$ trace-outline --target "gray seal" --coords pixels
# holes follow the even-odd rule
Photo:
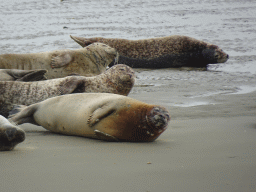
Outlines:
[[[70,76],[63,78],[54,79],[42,81],[29,82],[9,81],[0,81],[0,114],[7,117],[9,112],[12,108],[14,104],[21,105],[30,105],[42,101],[51,97],[68,94],[77,93],[89,93],[93,92],[108,93],[112,93],[124,95],[128,95],[132,88],[134,84],[135,80],[135,75],[134,71],[130,67],[125,65],[120,64],[112,67],[105,72],[99,75],[91,77],[77,76]]]
[[[91,45],[84,48],[73,50],[58,50],[46,52],[37,53],[17,54],[4,54],[0,55],[0,69],[21,69],[25,70],[44,69],[48,71],[46,75],[47,79],[60,78],[65,77],[69,75],[76,74],[83,76],[94,76],[100,74],[105,71],[108,65],[116,58],[118,54],[116,50],[107,45],[100,43],[91,44]]]
[[[161,37],[146,39],[136,40],[132,40],[113,38],[104,38],[102,37],[88,38],[71,36],[71,38],[83,47],[90,45],[91,43],[100,42],[108,45],[114,48],[118,51],[120,55],[119,59],[119,63],[123,63],[134,68],[167,68],[188,67],[192,67],[207,68],[208,64],[224,63],[228,60],[229,56],[221,49],[216,45],[211,44],[188,36],[173,35],[171,36]]]

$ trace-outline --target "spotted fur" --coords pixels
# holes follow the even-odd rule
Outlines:
[[[65,77],[71,74],[77,74],[85,76],[94,76],[103,73],[106,69],[109,64],[117,57],[117,51],[113,48],[109,46],[102,43],[92,43],[89,47],[73,50],[58,50],[47,52],[36,53],[18,54],[6,54],[0,55],[0,69],[20,69],[25,70],[44,69],[48,71],[46,75],[47,79],[60,78]]]
[[[162,37],[146,39],[136,40],[132,40],[113,38],[105,38],[99,37],[91,38],[75,37],[71,36],[71,38],[79,44],[84,47],[89,45],[95,42],[100,42],[108,45],[114,48],[118,51],[120,55],[119,59],[119,63],[123,63],[130,66],[137,68],[157,68],[180,67],[186,66],[193,67],[205,67],[209,64],[220,63],[226,62],[228,60],[229,56],[224,52],[216,45],[211,44],[203,41],[192,38],[187,36],[174,35],[172,36]]]
[[[4,81],[0,82],[0,114],[7,117],[9,112],[12,108],[13,104],[24,105],[30,105],[44,100],[53,97],[61,95],[76,93],[87,93],[94,92],[113,93],[123,95],[128,95],[132,88],[134,84],[135,80],[135,73],[129,66],[119,64],[112,67],[104,73],[93,77],[74,76],[64,77],[66,78],[53,79],[44,81],[28,82]]]

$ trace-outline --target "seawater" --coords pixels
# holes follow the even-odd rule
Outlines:
[[[211,93],[225,92],[235,93],[239,91],[239,87],[245,86],[248,94],[248,90],[255,91],[256,73],[256,2],[248,0],[221,1],[215,1],[207,0],[203,1],[195,0],[185,0],[181,1],[173,0],[165,0],[161,1],[151,0],[89,0],[85,1],[75,0],[66,0],[62,1],[54,0],[37,1],[33,0],[10,0],[8,1],[1,1],[0,10],[0,25],[1,29],[0,38],[0,54],[9,53],[30,53],[48,51],[59,49],[76,49],[80,46],[70,39],[69,35],[88,37],[95,37],[99,36],[110,38],[140,39],[173,35],[186,35],[212,43],[217,45],[230,55],[230,59],[226,63],[214,65],[209,65],[209,71],[193,71],[166,69],[158,70],[137,70],[137,78],[136,85],[145,88],[137,91],[145,91],[150,88],[164,89],[174,87],[178,84],[184,83],[190,91],[191,97]],[[208,83],[203,91],[193,92],[193,87],[204,86],[202,82]],[[183,88],[184,96],[186,87]]]

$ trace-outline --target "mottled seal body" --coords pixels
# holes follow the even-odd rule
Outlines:
[[[25,132],[17,126],[11,123],[4,117],[0,115],[0,151],[7,151],[11,150],[18,144],[24,141],[25,139]]]
[[[46,80],[45,73],[48,71],[43,69],[33,70],[27,70],[9,69],[0,69],[0,81],[26,81],[24,82],[31,81]]]
[[[66,94],[90,92],[113,93],[124,95],[128,95],[132,88],[134,84],[135,80],[135,73],[129,66],[119,64],[112,67],[105,72],[99,75],[91,77],[77,76],[71,76],[63,78],[54,79],[42,81],[30,82],[4,81],[0,81],[0,114],[7,117],[9,112],[12,108],[13,104],[26,105],[30,105],[42,101],[51,97],[53,97]]]
[[[117,51],[113,48],[101,43],[95,43],[87,47],[74,50],[58,50],[47,52],[36,53],[20,54],[6,54],[0,55],[0,69],[21,69],[25,70],[38,69],[45,69],[49,72],[46,75],[48,79],[65,77],[72,74],[76,74],[84,76],[92,76],[97,75],[105,71],[107,66],[114,60],[117,55]]]
[[[32,123],[40,125],[53,132],[69,135],[74,135],[100,139],[111,141],[124,141],[141,142],[154,141],[166,129],[170,116],[168,111],[164,108],[160,106],[152,105],[121,95],[104,93],[84,93],[82,94],[72,94],[60,96],[48,99],[42,102],[34,104],[30,106],[18,109],[18,113],[11,116],[11,120],[18,124],[28,123]]]
[[[221,50],[218,46],[199,40],[187,36],[173,35],[174,36],[161,37],[148,39],[136,40],[132,40],[113,38],[104,38],[100,37],[90,38],[76,37],[72,36],[70,37],[83,47],[90,45],[91,43],[98,42],[104,43],[114,48],[120,53],[119,62],[135,68],[164,68],[187,67],[207,67],[208,64],[223,63],[227,61],[229,57],[226,53]]]

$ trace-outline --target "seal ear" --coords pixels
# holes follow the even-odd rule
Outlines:
[[[48,70],[41,69],[43,70],[25,70],[21,72],[15,72],[15,71],[11,74],[13,74],[16,79],[17,77],[17,81],[25,81],[23,82],[34,81],[44,80],[48,79],[44,76],[47,71]],[[23,75],[21,78],[20,75]]]

